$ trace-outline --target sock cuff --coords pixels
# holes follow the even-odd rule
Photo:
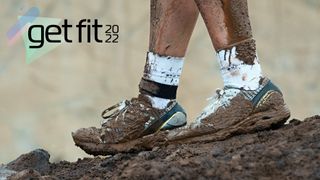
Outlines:
[[[221,74],[223,78],[224,84],[225,86],[229,86],[233,87],[242,88],[246,90],[256,90],[259,86],[259,82],[262,76],[262,72],[258,57],[256,51],[254,42],[246,41],[241,44],[225,49],[221,50],[217,52],[217,56],[219,61]]]
[[[229,62],[227,63],[231,64],[236,60],[240,61],[244,64],[250,65],[254,65],[255,61],[255,60],[259,59],[257,57],[256,48],[256,44],[254,39],[247,39],[247,40],[239,42],[233,46],[231,46],[227,48],[222,49],[218,51],[217,52],[220,62],[220,64]]]
[[[158,83],[167,85],[176,86],[179,84],[179,80],[182,70],[184,61],[184,57],[162,56],[158,54],[152,52],[148,52],[147,55],[146,63],[143,76],[144,79],[153,81]]]

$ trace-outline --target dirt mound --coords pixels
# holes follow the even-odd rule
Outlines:
[[[138,153],[117,154],[109,157],[100,157],[79,159],[77,162],[72,162],[62,161],[58,163],[49,163],[49,154],[43,150],[36,150],[22,156],[10,163],[0,169],[0,180],[2,172],[9,171],[13,175],[8,179],[24,179],[28,178],[49,179],[117,179],[121,178],[136,179],[156,179],[160,178],[167,179],[199,179],[203,178],[226,179],[255,179],[259,178],[274,179],[311,179],[320,179],[320,116],[314,116],[302,122],[295,120],[279,129],[259,132],[250,134],[236,136],[226,140],[202,144],[176,145],[170,145],[166,147],[155,147],[150,151],[145,151]]]

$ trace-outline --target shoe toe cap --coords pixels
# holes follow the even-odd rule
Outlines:
[[[101,129],[93,127],[89,127],[91,128],[83,128],[76,130],[78,131],[72,132],[72,136],[75,143],[78,145],[82,143],[102,143],[101,136]]]

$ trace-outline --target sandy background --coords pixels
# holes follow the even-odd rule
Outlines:
[[[123,99],[137,95],[138,89],[138,83],[142,74],[148,42],[149,14],[149,0],[90,0],[1,0],[0,13],[0,140],[0,163],[8,162],[20,154],[39,147],[48,149],[54,161],[62,159],[75,160],[79,157],[86,156],[82,151],[74,146],[70,133],[79,127],[96,126],[100,124],[100,113],[105,108]],[[288,104],[292,111],[292,117],[301,118],[320,113],[320,82],[319,78],[320,58],[320,0],[249,0],[251,18],[255,36],[264,73],[268,76],[282,88]],[[107,24],[118,24],[120,28],[120,43],[111,45],[93,43],[89,44],[83,43],[64,44],[44,56],[39,60],[29,65],[25,64],[25,50],[21,39],[12,46],[7,46],[6,33],[17,20],[17,16],[22,14],[33,6],[38,6],[41,12],[41,16],[67,19],[74,24],[83,18],[99,19],[100,22]],[[202,20],[200,17],[192,38],[187,55],[179,91],[178,98],[189,114],[189,120],[193,120],[206,103],[206,98],[212,95],[215,89],[222,86],[214,51]]]

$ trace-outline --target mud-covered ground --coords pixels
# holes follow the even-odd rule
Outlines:
[[[214,142],[203,144],[181,145],[170,145],[167,147],[156,147],[151,151],[127,154],[119,154],[108,157],[100,157],[79,159],[77,162],[72,162],[62,161],[58,163],[50,163],[49,160],[50,155],[44,150],[36,150],[21,156],[17,159],[6,165],[0,166],[0,178],[11,175],[8,179],[25,179],[32,177],[42,179],[150,179],[249,179],[320,179],[320,116],[316,116],[308,118],[303,122],[296,120],[291,120],[291,123],[278,129],[259,132],[253,134],[239,135],[223,141]]]

